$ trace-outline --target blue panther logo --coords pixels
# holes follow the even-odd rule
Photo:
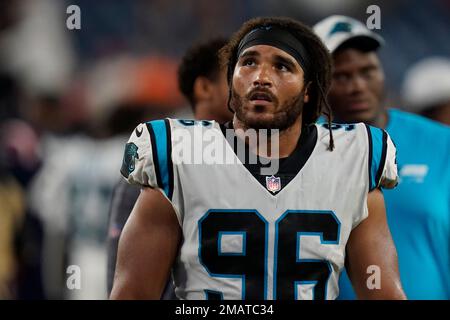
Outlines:
[[[121,171],[122,175],[124,175],[127,179],[131,173],[135,170],[135,160],[140,158],[139,157],[138,152],[138,148],[135,144],[131,142],[126,144],[125,149]]]
[[[333,28],[329,33],[328,35],[329,37],[334,34],[340,32],[351,32],[352,30],[352,24],[351,24],[347,22],[337,22]]]

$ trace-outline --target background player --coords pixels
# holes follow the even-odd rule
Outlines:
[[[400,182],[398,188],[384,192],[388,216],[388,222],[398,251],[401,280],[407,296],[413,299],[450,299],[450,204],[449,200],[450,188],[450,130],[439,124],[418,116],[394,109],[387,109],[384,104],[384,73],[376,52],[383,43],[383,39],[366,28],[361,22],[345,16],[331,16],[316,24],[314,29],[333,55],[335,66],[329,100],[337,121],[347,123],[362,121],[383,128],[391,135],[397,147]],[[344,275],[341,279],[341,299],[354,297],[350,283]]]
[[[392,187],[396,182],[395,149],[389,137],[378,129],[357,125],[346,127],[319,126],[314,124],[321,113],[330,82],[331,60],[323,45],[310,29],[294,20],[279,18],[260,18],[246,22],[221,53],[227,62],[231,96],[230,105],[236,112],[232,123],[238,141],[244,141],[242,135],[253,129],[280,129],[279,144],[280,170],[272,177],[260,175],[245,162],[226,165],[192,165],[175,161],[171,136],[181,130],[187,140],[193,131],[208,132],[220,142],[226,141],[217,123],[161,120],[138,126],[144,132],[138,137],[134,132],[128,143],[122,171],[128,180],[148,187],[143,189],[122,234],[115,281],[111,296],[116,299],[159,298],[173,263],[177,297],[191,299],[209,298],[256,299],[270,298],[287,299],[334,299],[338,293],[337,282],[346,251],[355,286],[361,298],[404,299],[397,271],[395,250],[386,224],[382,193],[376,188],[382,185]],[[382,280],[384,284],[381,290],[371,291],[366,287],[367,267],[375,263],[383,268]],[[247,155],[253,150],[260,156],[266,156],[260,139],[258,145],[248,143]],[[196,134],[193,143],[202,143]],[[384,155],[372,153],[384,149]],[[373,155],[373,164],[367,157]]]

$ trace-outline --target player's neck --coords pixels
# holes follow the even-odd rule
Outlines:
[[[194,113],[195,119],[200,120],[209,120],[213,119],[211,113],[207,110],[209,109],[205,108],[204,104],[200,102],[198,102],[195,106]]]
[[[384,109],[382,109],[382,110],[377,116],[374,120],[369,123],[371,125],[380,128],[385,129],[387,125],[389,119],[388,118],[388,112]]]
[[[261,140],[262,132],[258,132],[258,140],[253,144],[251,139],[247,139],[249,135],[246,135],[248,128],[235,116],[233,120],[233,127],[237,136],[248,145],[250,151],[262,157],[269,158],[285,158],[292,154],[298,143],[302,128],[302,118],[301,116],[296,120],[292,126],[282,131],[279,131],[275,134],[269,130],[270,136]]]

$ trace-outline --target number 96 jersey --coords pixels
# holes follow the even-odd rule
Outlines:
[[[182,244],[173,269],[173,277],[179,299],[335,299],[338,295],[338,278],[344,266],[346,244],[352,229],[368,216],[367,193],[378,187],[393,188],[397,182],[396,151],[393,143],[385,131],[362,124],[332,126],[335,147],[333,151],[328,150],[329,132],[328,126],[315,124],[303,129],[298,145],[292,156],[279,160],[279,171],[267,175],[244,162],[230,142],[240,139],[228,139],[228,131],[215,122],[165,119],[139,124],[126,145],[121,173],[130,182],[159,189],[172,205],[182,230]]]

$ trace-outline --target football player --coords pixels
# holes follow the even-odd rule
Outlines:
[[[159,299],[172,268],[178,299],[335,299],[338,295],[338,281],[346,256],[354,285],[360,298],[405,299],[398,275],[396,253],[386,222],[383,196],[378,187],[394,187],[397,179],[394,144],[383,130],[361,124],[345,126],[315,123],[326,105],[325,99],[331,81],[331,58],[318,37],[305,25],[289,18],[257,18],[246,22],[221,51],[221,56],[227,64],[230,93],[229,105],[235,112],[233,121],[225,127],[210,121],[157,120],[138,125],[126,146],[122,173],[129,182],[144,186],[120,239],[116,276],[111,299]],[[203,143],[207,140],[215,141],[231,153],[234,161],[222,163],[180,161],[179,140],[199,147],[204,155],[210,146]],[[380,290],[372,290],[367,285],[367,268],[374,265],[382,269]],[[264,164],[278,163],[278,171],[265,176]],[[273,140],[267,140],[269,133],[277,138],[278,150],[266,149],[267,145],[273,146]],[[264,133],[255,142],[245,134],[253,132]],[[244,156],[233,152],[234,147],[245,146]],[[252,155],[258,156],[256,164],[245,160]]]
[[[401,279],[407,297],[414,299],[450,299],[450,206],[449,202],[450,186],[450,130],[442,125],[419,116],[398,110],[385,108],[384,95],[384,74],[381,63],[377,55],[377,49],[385,42],[379,35],[371,31],[362,23],[352,18],[343,16],[331,16],[316,24],[314,28],[332,54],[335,68],[329,98],[337,122],[349,123],[360,121],[385,129],[394,140],[399,151],[398,161],[400,181],[399,186],[394,190],[389,190],[384,193],[388,215],[388,222],[398,251]],[[346,275],[341,278],[341,298],[348,299],[356,296]]]

